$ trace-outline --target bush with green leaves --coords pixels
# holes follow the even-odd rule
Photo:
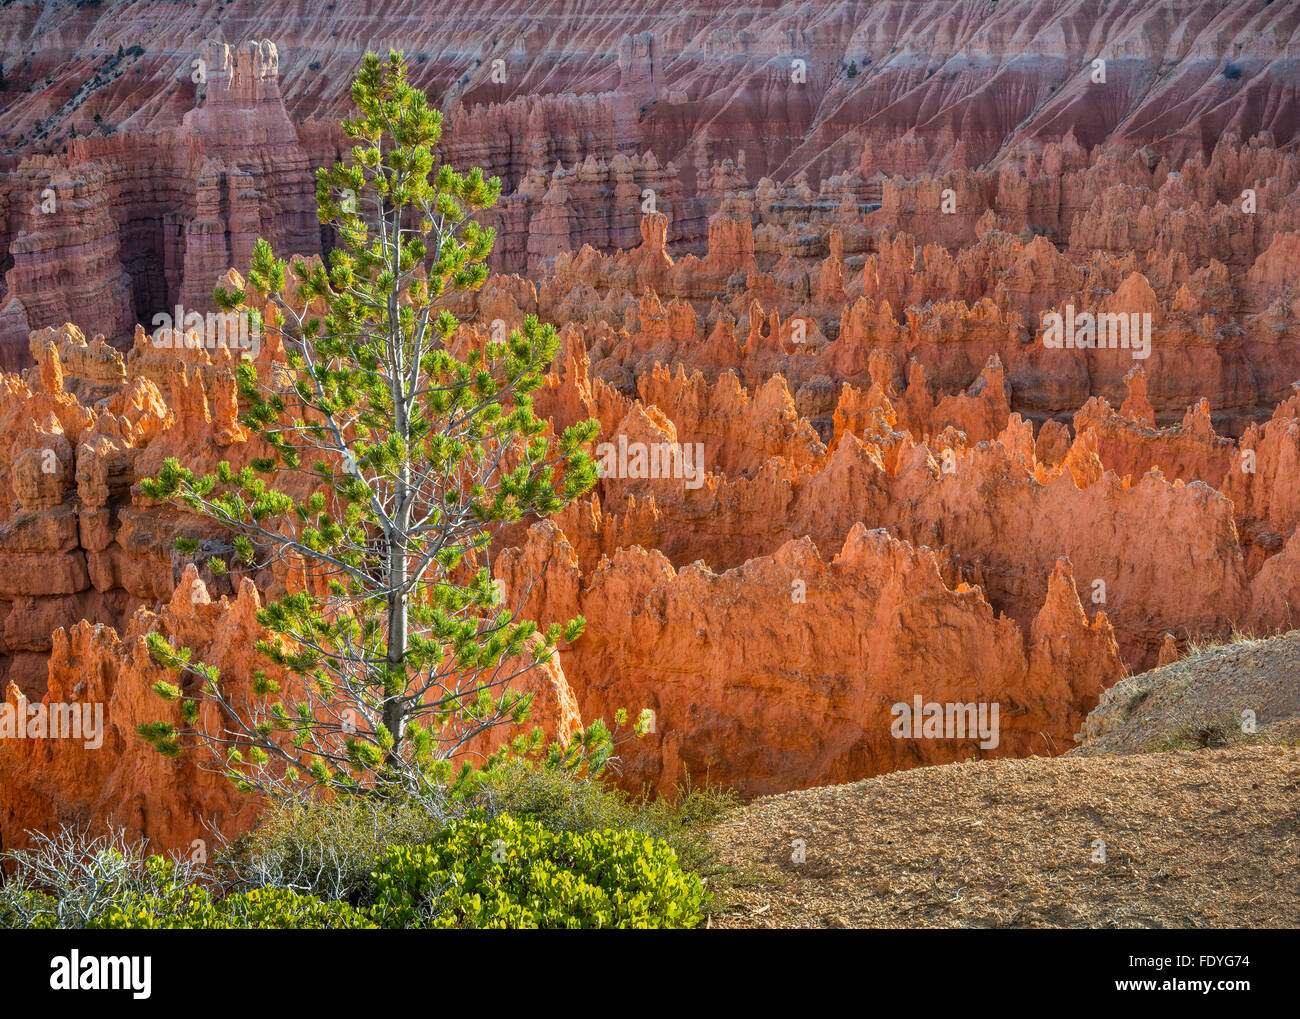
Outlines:
[[[668,844],[630,831],[552,833],[536,821],[501,815],[491,819],[471,818],[451,824],[429,845],[390,848],[374,875],[375,903],[371,913],[383,927],[490,928],[689,928],[698,923],[707,895],[698,875],[684,872]]]
[[[284,889],[254,889],[217,898],[210,890],[198,885],[175,885],[161,893],[152,895],[126,894],[88,925],[89,929],[222,929],[376,929],[376,925],[363,910],[356,910],[346,902],[326,901]]]
[[[563,767],[517,760],[484,775],[467,801],[437,803],[401,797],[349,796],[323,801],[271,802],[255,828],[219,846],[214,854],[215,878],[226,888],[275,887],[361,905],[373,901],[372,874],[389,847],[422,845],[433,840],[447,825],[475,811],[484,818],[504,814],[530,818],[554,833],[622,829],[659,839],[673,848],[683,868],[714,880],[727,876],[707,835],[712,825],[738,802],[733,792],[685,784],[666,796],[630,795],[605,780],[571,776]]]
[[[671,792],[653,796],[646,789],[634,796],[603,778],[574,780],[562,771],[517,759],[486,775],[476,802],[490,815],[504,813],[536,820],[550,831],[582,833],[607,829],[628,830],[666,842],[675,851],[683,868],[713,879],[723,872],[708,831],[740,802],[733,790],[692,783],[689,776]]]
[[[348,797],[326,800],[274,802],[268,805],[255,828],[218,847],[214,861],[219,880],[230,888],[283,888],[324,898],[361,904],[369,901],[371,874],[391,846],[423,844],[436,836],[451,818],[426,803],[404,798]]]
[[[60,929],[58,900],[47,893],[29,889],[14,889],[7,894],[0,896],[0,929]]]
[[[326,801],[272,803],[255,828],[216,849],[210,870],[148,854],[143,841],[132,842],[121,832],[95,837],[66,827],[51,835],[32,833],[31,847],[3,854],[10,875],[0,886],[0,927],[33,929],[306,928],[365,928],[371,926],[618,927],[693,926],[710,902],[697,871],[727,881],[708,842],[707,830],[734,802],[734,796],[715,790],[686,787],[665,798],[633,797],[604,782],[522,763],[493,773],[472,806],[458,803],[452,813],[430,812],[427,803],[405,798],[347,797]]]
[[[114,904],[130,896],[147,896],[164,893],[199,876],[197,869],[186,859],[171,860],[148,852],[145,840],[132,840],[119,827],[93,837],[88,830],[64,826],[52,833],[28,831],[29,845],[0,854],[0,867],[6,872],[0,886],[0,928],[79,929],[91,926]]]
[[[133,929],[200,928],[217,929],[374,928],[365,913],[354,910],[345,902],[332,902],[278,888],[245,888],[223,897],[196,881],[209,877],[185,859],[171,859],[148,853],[146,841],[129,839],[121,828],[92,837],[87,830],[63,826],[51,834],[29,831],[30,845],[0,855],[6,874],[0,885],[0,928],[33,929]]]

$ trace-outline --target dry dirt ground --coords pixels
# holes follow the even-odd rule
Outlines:
[[[1177,663],[1128,678],[1111,688],[1083,725],[1081,744],[1064,757],[974,761],[895,773],[851,784],[803,790],[755,800],[732,815],[714,833],[715,846],[739,876],[709,925],[726,927],[1297,927],[1300,915],[1300,631],[1270,639],[1242,640],[1199,650]],[[1253,712],[1254,731],[1241,723],[1246,710]]]
[[[1083,743],[1064,757],[955,763],[760,799],[733,814],[713,835],[722,857],[740,876],[709,924],[720,927],[1298,927],[1300,918],[1300,632],[1281,637],[1229,643],[1114,684],[1083,725]],[[1242,711],[1255,715],[1255,732],[1244,732]]]
[[[728,890],[729,904],[708,922],[714,927],[1288,927],[1300,926],[1300,748],[1260,744],[1120,756],[984,761],[917,769],[845,785],[816,788],[755,800],[714,834],[724,859],[742,871],[738,887]],[[800,839],[805,862],[795,863]]]

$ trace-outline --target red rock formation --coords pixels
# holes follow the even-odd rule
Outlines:
[[[148,836],[161,851],[187,852],[194,838],[208,838],[205,821],[229,832],[248,824],[256,815],[256,804],[235,791],[227,780],[202,769],[197,755],[185,755],[172,762],[136,737],[135,726],[159,718],[159,703],[151,684],[171,676],[151,660],[144,642],[144,634],[154,629],[191,645],[235,684],[249,680],[253,664],[248,636],[259,601],[251,583],[245,582],[235,602],[212,602],[192,566],[171,601],[157,615],[143,608],[131,618],[121,638],[111,626],[83,622],[54,631],[47,688],[30,699],[48,705],[71,704],[90,708],[103,726],[94,739],[0,739],[0,770],[5,776],[5,794],[0,800],[0,819],[7,845],[20,845],[26,829],[50,829],[58,825],[123,825],[132,836]],[[18,688],[10,684],[5,698],[17,707]]]
[[[178,305],[187,313],[213,311],[212,284],[231,265],[246,265],[257,237],[266,237],[283,253],[316,253],[321,243],[308,160],[285,110],[278,79],[278,51],[271,41],[251,42],[236,48],[205,39],[190,60],[198,83],[193,107],[168,130],[75,139],[62,159],[43,155],[23,162],[13,174],[1,175],[6,213],[0,232],[0,261],[14,259],[0,294],[0,368],[26,367],[26,332],[70,321],[125,346],[137,319],[158,327],[160,314],[171,325]]]
[[[295,122],[344,113],[350,73],[365,46],[393,40],[415,61],[415,82],[465,107],[457,124],[462,134],[487,138],[511,122],[489,106],[533,97],[545,111],[532,139],[608,158],[620,143],[664,139],[666,158],[688,151],[717,159],[743,149],[755,178],[780,168],[863,162],[863,176],[982,164],[1004,148],[1076,138],[1087,149],[1109,138],[1161,145],[1180,154],[1227,129],[1247,135],[1268,128],[1284,145],[1298,127],[1284,98],[1289,81],[1283,61],[1296,29],[1284,10],[1237,3],[1209,8],[1125,4],[1104,14],[1095,0],[1004,1],[972,23],[960,12],[895,14],[864,2],[835,13],[787,3],[759,10],[722,2],[685,7],[657,3],[576,14],[557,4],[485,9],[468,22],[460,8],[441,2],[388,9],[303,10],[287,24],[276,10],[241,2],[225,12],[250,37],[294,36],[289,109]],[[165,94],[177,67],[163,56],[168,37],[195,42],[214,33],[221,15],[206,4],[182,11],[162,2],[141,2],[128,12],[82,11],[77,18],[20,19],[11,31],[26,60],[6,60],[13,91],[50,75],[50,91],[62,97],[99,72],[97,85],[54,109],[34,95],[15,105],[2,142],[16,146],[38,122],[49,139],[96,130],[95,113],[108,123],[178,121],[186,109],[184,91]],[[1083,60],[1060,61],[1062,31],[1079,40],[1079,54],[1124,53],[1109,62],[1109,84],[1096,86]],[[550,112],[567,95],[601,95],[607,111],[601,119]],[[533,156],[531,144],[515,144],[497,172]],[[540,153],[541,162],[576,161],[559,148]],[[587,118],[591,139],[561,141]],[[806,60],[806,84],[792,81],[793,58]],[[348,18],[354,32],[336,35],[338,17]],[[525,111],[512,121],[528,125],[534,116]]]
[[[534,529],[525,547],[498,564],[503,576],[534,578],[537,610],[580,611],[589,618],[589,631],[566,656],[566,669],[585,715],[599,717],[629,703],[647,706],[656,713],[653,733],[623,752],[624,779],[668,789],[687,775],[737,786],[745,795],[785,788],[794,772],[805,785],[981,754],[974,740],[902,740],[891,735],[891,706],[898,702],[1001,701],[999,754],[1052,751],[1051,741],[1066,743],[1102,688],[1119,677],[1119,656],[1104,615],[1089,623],[1074,592],[1068,564],[1058,567],[1029,644],[1012,621],[996,616],[979,591],[962,583],[950,589],[941,577],[952,568],[933,553],[857,524],[829,562],[805,538],[718,575],[701,563],[675,571],[659,553],[625,549],[585,573],[565,539],[550,524]],[[843,640],[845,632],[874,635],[872,639]]]
[[[0,369],[13,371],[27,366],[27,334],[32,329],[76,319],[83,327],[113,339],[129,334],[135,319],[130,280],[120,258],[118,227],[109,208],[104,172],[94,164],[77,164],[70,173],[50,157],[36,157],[22,162],[11,185],[13,198],[26,197],[31,204],[22,214],[9,217],[15,236],[7,248],[14,265],[4,275],[4,290],[0,299]]]
[[[454,302],[467,346],[534,313],[561,326],[562,349],[535,404],[556,428],[595,417],[608,447],[596,492],[553,520],[509,529],[496,548],[496,574],[543,621],[586,615],[587,635],[530,679],[542,722],[559,735],[619,707],[655,710],[655,732],[624,750],[624,781],[666,790],[688,773],[757,793],[979,755],[1061,752],[1098,695],[1124,671],[1170,661],[1188,639],[1300,625],[1300,336],[1297,126],[1285,62],[1298,31],[1284,4],[1167,7],[1006,0],[974,21],[932,10],[782,4],[762,12],[724,4],[603,13],[601,22],[552,4],[445,19],[438,4],[385,11],[383,38],[403,41],[416,79],[448,110],[444,156],[500,174],[507,193],[486,219],[498,232],[498,276]],[[298,12],[285,45],[205,43],[211,11],[144,2],[107,19],[88,11],[60,25],[23,19],[7,81],[52,80],[7,106],[0,161],[0,340],[13,373],[0,378],[0,679],[29,698],[103,697],[114,755],[0,743],[0,835],[11,845],[22,825],[115,818],[167,845],[192,837],[200,816],[238,827],[248,815],[205,777],[152,758],[130,734],[148,706],[144,632],[184,633],[245,680],[256,600],[300,581],[281,569],[237,590],[171,551],[173,537],[220,538],[203,522],[150,504],[137,485],[172,455],[206,466],[253,457],[230,376],[237,355],[151,318],[179,301],[202,310],[213,284],[264,235],[281,251],[317,252],[309,169],[346,151],[334,127],[357,56],[332,26],[346,16],[363,46],[371,11]],[[1001,705],[999,744],[898,737],[892,707],[927,701]],[[1148,317],[1149,350],[1047,344],[1050,314]],[[1090,53],[1120,47],[1103,85],[1060,58],[1062,30]],[[253,38],[286,36],[270,8],[236,1],[240,27]],[[91,126],[96,111],[120,130],[73,141],[59,158],[30,151]],[[208,71],[201,88],[176,70],[174,53],[196,54]],[[69,207],[44,219],[31,209],[45,181]],[[258,368],[284,370],[271,320]],[[101,82],[73,97],[94,63]],[[659,457],[635,469],[633,447]]]

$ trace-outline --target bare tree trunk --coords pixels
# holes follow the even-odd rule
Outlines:
[[[388,634],[386,664],[391,674],[405,675],[404,663],[408,639],[407,546],[410,527],[410,466],[405,460],[400,467],[395,501],[393,526],[386,536],[388,559]],[[394,406],[394,430],[404,446],[409,440],[409,423],[405,401],[404,362],[397,300],[395,294],[388,298],[390,349],[391,392]],[[404,736],[408,711],[404,708],[405,688],[405,683],[393,693],[385,692],[384,723],[394,741],[391,756],[396,758]],[[394,232],[394,244],[400,244],[400,233]]]

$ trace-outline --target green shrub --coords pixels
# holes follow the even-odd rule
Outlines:
[[[0,901],[0,929],[57,929],[59,925],[58,899],[44,892],[28,890],[17,890]]]
[[[257,889],[217,898],[200,885],[175,886],[160,895],[141,896],[133,894],[125,896],[89,925],[94,929],[376,929],[375,925],[364,912],[355,910],[346,903],[323,901],[312,896],[303,896],[285,889]]]
[[[274,887],[361,906],[373,902],[372,875],[389,848],[429,844],[456,818],[505,814],[533,819],[555,834],[622,829],[663,841],[676,852],[679,865],[715,883],[726,878],[707,832],[737,801],[733,793],[684,785],[667,797],[632,796],[603,781],[586,777],[577,778],[555,769],[516,762],[488,774],[470,804],[361,797],[270,805],[253,830],[216,850],[216,878],[225,888]]]
[[[149,854],[145,840],[133,840],[119,827],[94,836],[88,829],[61,827],[51,834],[28,830],[28,846],[0,854],[0,866],[7,874],[0,886],[0,927],[27,929],[78,929],[90,926],[112,904],[130,894],[141,896],[159,894],[198,879],[198,871],[190,861]]]
[[[391,848],[374,874],[375,918],[385,927],[564,928],[682,928],[696,925],[707,896],[698,876],[682,871],[674,851],[666,843],[629,831],[551,833],[536,821],[501,815],[489,820],[475,818],[453,823],[428,845]]]
[[[263,887],[286,888],[303,894],[364,904],[369,898],[370,876],[389,847],[426,843],[444,827],[448,820],[425,804],[406,800],[389,800],[371,797],[344,797],[331,801],[289,802],[270,805],[254,829],[218,849],[215,862],[222,882],[233,888]]]
[[[528,767],[525,762],[513,762],[487,777],[480,799],[489,813],[534,818],[550,831],[583,833],[608,829],[624,829],[664,841],[675,850],[682,868],[712,879],[722,872],[709,837],[709,830],[739,803],[734,791],[692,785],[688,779],[671,794],[652,798],[646,791],[636,797],[600,779],[575,780],[550,768]]]

